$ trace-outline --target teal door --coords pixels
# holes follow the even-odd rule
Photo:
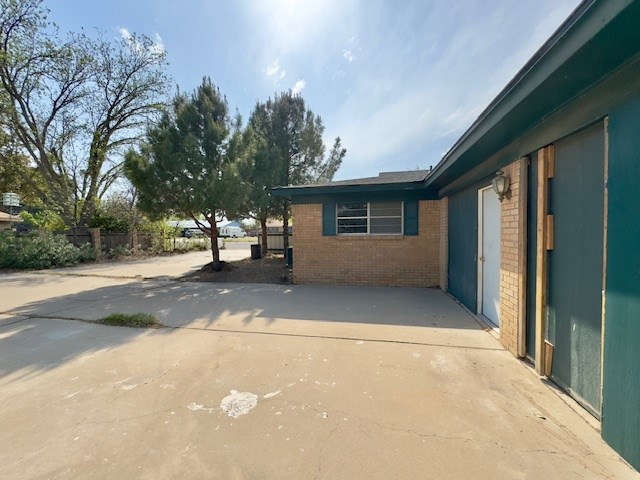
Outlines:
[[[548,325],[547,337],[554,346],[552,379],[569,393],[599,419],[601,410],[601,359],[604,210],[604,125],[599,123],[555,143],[555,173],[549,184],[549,212],[554,215],[555,242],[548,258]]]

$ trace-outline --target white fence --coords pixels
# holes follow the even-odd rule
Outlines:
[[[280,232],[280,234],[267,234],[267,245],[269,251],[277,251],[284,252],[284,243],[283,236]],[[293,236],[290,234],[288,238],[289,242],[289,246],[293,246]]]

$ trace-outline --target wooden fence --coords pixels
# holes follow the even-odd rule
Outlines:
[[[282,233],[267,233],[267,242],[268,250],[278,252],[284,252],[284,237]],[[291,233],[288,238],[289,242],[289,246],[293,246],[293,236]],[[260,242],[260,238],[258,238],[258,242]]]
[[[55,233],[65,235],[68,241],[77,247],[80,247],[88,243],[96,247],[94,240],[99,234],[100,242],[100,253],[107,254],[112,251],[120,249],[139,250],[147,250],[152,248],[166,252],[191,250],[196,249],[205,249],[209,250],[211,247],[211,240],[206,237],[195,237],[191,238],[177,237],[165,237],[161,234],[137,233],[133,236],[131,232],[120,232],[102,231],[98,229],[91,229],[84,227],[77,227],[61,232]],[[218,238],[219,247],[223,247],[223,239]]]

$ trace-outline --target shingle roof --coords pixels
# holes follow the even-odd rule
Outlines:
[[[428,170],[413,170],[409,171],[389,172],[382,172],[376,177],[368,177],[356,179],[352,179],[313,184],[292,186],[292,188],[310,188],[321,187],[344,186],[371,185],[420,182],[426,178],[430,171]]]

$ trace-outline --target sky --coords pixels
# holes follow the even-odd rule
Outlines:
[[[82,0],[44,0],[52,19],[63,31],[98,28],[114,38],[134,32],[148,35],[168,52],[168,73],[181,91],[192,91],[208,75],[227,98],[231,111],[238,110],[245,122],[256,102],[290,89],[302,95],[308,108],[321,117],[325,126],[325,141],[328,149],[338,135],[348,152],[334,180],[372,176],[382,172],[434,167],[488,104],[579,4],[578,0],[235,0],[106,0],[101,2]]]

